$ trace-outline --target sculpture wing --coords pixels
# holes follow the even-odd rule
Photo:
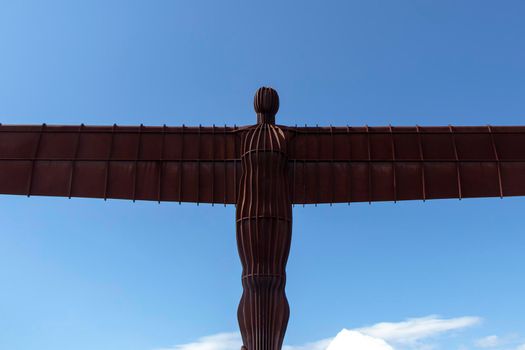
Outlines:
[[[294,204],[302,204],[351,202],[394,201],[402,200],[452,198],[517,196],[525,195],[525,127],[488,126],[474,127],[307,127],[285,128],[290,134],[289,163],[290,193]]]
[[[240,175],[239,148],[235,127],[154,127],[94,126],[0,125],[0,193],[5,194],[129,199],[144,200],[231,204],[235,203],[238,179]]]

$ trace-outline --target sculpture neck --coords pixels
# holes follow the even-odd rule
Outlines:
[[[264,113],[258,113],[257,116],[257,124],[275,124],[275,115],[272,115]]]

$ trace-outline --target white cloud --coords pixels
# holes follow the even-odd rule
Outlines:
[[[392,346],[388,344],[382,339],[376,338],[362,333],[357,331],[351,331],[344,329],[339,333],[326,349],[327,350],[348,350],[355,349],[378,350],[395,350]]]
[[[398,322],[387,322],[379,323],[369,327],[356,329],[365,334],[386,340],[387,341],[402,344],[414,344],[421,340],[439,335],[448,332],[458,330],[478,324],[482,321],[479,317],[464,317],[447,319],[443,319],[436,316],[427,316],[429,317],[407,319],[406,321]]]
[[[449,332],[458,330],[478,324],[482,320],[477,317],[465,317],[446,319],[433,316],[414,318],[399,322],[383,322],[367,327],[350,330],[344,329],[334,338],[328,338],[301,345],[284,345],[282,350],[346,350],[350,349],[373,350],[394,350],[397,345],[402,345],[403,349],[409,347],[428,350],[432,349],[432,345],[420,343],[422,341]],[[203,337],[192,343],[181,344],[170,348],[156,349],[157,350],[240,350],[242,343],[239,333],[220,333],[214,335]],[[525,350],[524,347],[515,350]]]
[[[507,350],[513,349],[514,350],[525,350],[525,344],[522,343],[524,339],[520,337],[519,334],[512,333],[502,336],[492,335],[477,339],[473,344],[478,348],[486,348],[484,349],[495,348],[499,349],[503,348]],[[523,345],[518,346],[519,343]]]
[[[496,347],[500,345],[501,345],[501,343],[500,338],[496,335],[493,335],[478,339],[475,343],[476,346],[482,348],[487,348]]]
[[[366,335],[356,331],[351,331],[344,329],[334,338],[329,338],[297,346],[289,345],[284,345],[282,350],[340,350],[355,349],[378,350],[395,350],[382,339]],[[240,350],[242,343],[241,336],[237,333],[220,333],[213,335],[203,337],[194,342],[177,345],[173,347],[156,349],[157,350]]]

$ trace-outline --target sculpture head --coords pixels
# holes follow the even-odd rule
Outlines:
[[[254,99],[254,108],[257,115],[257,123],[259,124],[264,123],[275,124],[275,115],[277,114],[279,107],[279,97],[277,93],[273,88],[269,87],[262,87],[257,90]]]

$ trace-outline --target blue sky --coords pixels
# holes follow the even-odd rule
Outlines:
[[[0,0],[0,122],[7,124],[72,124],[167,125],[254,124],[252,97],[259,85],[273,85],[281,95],[281,108],[276,120],[281,124],[360,125],[446,125],[525,124],[525,22],[523,1],[280,1],[132,1]],[[0,350],[96,349],[123,350],[185,349],[203,337],[237,331],[236,310],[241,291],[240,266],[235,244],[233,207],[162,203],[0,196]],[[432,320],[450,325],[413,339],[373,332],[403,350],[433,345],[437,349],[517,349],[525,340],[523,198],[343,205],[295,208],[292,250],[288,266],[288,293],[292,311],[285,344],[302,345],[333,337],[343,328],[377,330],[378,323],[424,322]]]

